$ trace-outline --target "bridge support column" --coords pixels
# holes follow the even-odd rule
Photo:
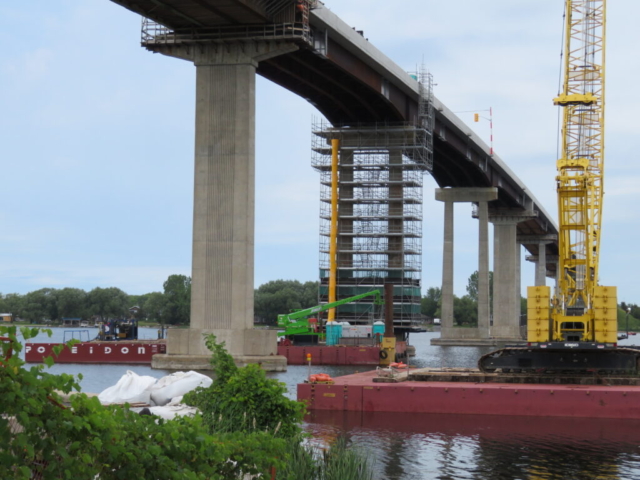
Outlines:
[[[546,286],[546,275],[547,271],[546,262],[546,243],[540,242],[539,245],[539,249],[538,260],[536,264],[535,281],[535,286]]]
[[[219,341],[225,341],[226,347],[238,364],[260,363],[268,370],[286,370],[286,358],[277,356],[277,337],[275,331],[253,329],[255,174],[255,73],[259,61],[298,48],[265,43],[255,43],[168,48],[166,54],[193,61],[196,67],[196,104],[195,171],[192,277],[191,324],[189,329],[171,329],[168,336],[167,355],[154,357],[154,368],[190,368],[207,366],[210,354],[203,341],[204,335],[214,333]]]
[[[526,260],[534,262],[535,268],[535,286],[545,286],[548,269],[547,268],[547,264],[557,261],[557,256],[548,256],[546,250],[546,245],[557,241],[557,235],[551,234],[546,235],[530,235],[518,236],[518,240],[523,244],[536,245],[538,246],[538,255],[527,256]]]
[[[479,238],[479,254],[478,277],[478,333],[480,338],[489,338],[490,328],[490,288],[489,265],[489,245],[488,222],[488,202],[478,202]]]
[[[494,223],[494,294],[493,325],[491,332],[495,338],[520,340],[519,323],[519,317],[516,302],[517,289],[516,272],[516,253],[517,249],[516,234],[517,221],[508,221],[502,220]]]
[[[442,288],[441,293],[441,335],[439,339],[433,339],[431,344],[442,345],[479,345],[489,342],[489,275],[488,242],[488,202],[497,199],[497,188],[448,188],[446,189],[436,189],[436,200],[444,202],[445,206],[443,256]],[[453,218],[454,206],[456,202],[478,202],[479,236],[478,286],[478,328],[454,328],[454,294],[453,290],[454,250],[454,222]]]
[[[493,321],[491,332],[491,337],[505,341],[518,341],[522,340],[520,325],[520,300],[521,294],[519,290],[520,284],[519,278],[520,272],[520,243],[516,237],[518,223],[536,216],[534,212],[504,210],[495,210],[490,213],[490,220],[494,225],[494,230]]]
[[[454,205],[453,201],[444,201],[444,227],[443,250],[442,284],[441,291],[441,337],[449,336],[454,326],[454,292],[453,294],[454,286]]]

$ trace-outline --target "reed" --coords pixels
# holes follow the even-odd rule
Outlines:
[[[339,437],[335,443],[327,450],[303,442],[299,439],[291,438],[288,444],[288,460],[285,468],[277,473],[277,480],[373,480],[372,466],[367,456],[359,450],[349,446],[347,440],[343,437]]]

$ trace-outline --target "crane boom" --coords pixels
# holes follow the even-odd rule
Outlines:
[[[554,100],[554,104],[563,108],[561,134],[562,140],[561,155],[557,162],[557,188],[559,227],[559,268],[557,296],[553,303],[551,330],[545,341],[591,341],[616,343],[617,339],[617,300],[615,287],[602,287],[598,285],[603,196],[604,166],[605,59],[606,21],[606,0],[566,0],[563,78],[563,90]],[[530,339],[540,341],[540,335],[530,335]]]
[[[557,163],[557,187],[559,226],[559,251],[561,274],[559,278],[560,304],[578,313],[591,305],[598,278],[598,267],[602,212],[604,157],[605,65],[605,30],[606,0],[566,0],[566,4],[563,91],[553,102],[563,108],[562,121],[562,143],[561,156]]]

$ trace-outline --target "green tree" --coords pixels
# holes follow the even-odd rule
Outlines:
[[[436,318],[436,314],[440,303],[441,295],[441,289],[438,287],[430,287],[427,291],[426,295],[421,299],[421,313],[427,317]]]
[[[167,304],[166,299],[164,294],[160,292],[152,292],[147,295],[143,308],[146,314],[146,318],[151,321],[155,321],[163,325],[166,323],[166,318],[165,313]]]
[[[87,314],[87,294],[84,290],[76,288],[63,288],[55,292],[55,300],[57,304],[57,308],[60,318],[72,317],[77,318],[86,318]]]
[[[27,293],[24,297],[22,303],[21,316],[31,322],[40,322],[45,319],[49,319],[54,320],[58,318],[58,312],[56,298],[56,290],[51,288],[45,288]]]
[[[170,275],[163,285],[164,289],[165,305],[163,313],[163,317],[167,323],[175,325],[178,324],[190,324],[191,286],[191,278],[184,275]]]
[[[128,295],[123,291],[115,287],[104,288],[96,287],[88,293],[87,298],[88,310],[90,315],[98,315],[102,321],[112,317],[124,317],[128,315]]]
[[[471,274],[468,280],[468,283],[466,288],[468,296],[475,302],[479,301],[478,300],[478,278],[479,274],[477,270]],[[489,273],[489,295],[490,309],[492,309],[493,295],[493,273],[491,270]]]
[[[2,313],[12,313],[14,320],[19,317],[23,317],[22,313],[24,302],[24,298],[22,295],[15,293],[4,295],[1,301],[2,307],[0,310],[2,310]]]
[[[139,308],[138,312],[134,314],[134,318],[138,319],[138,320],[147,318],[148,315],[145,309],[145,305],[151,293],[148,293],[140,295],[128,295],[128,303],[129,307],[138,306]]]
[[[255,290],[254,299],[254,311],[256,316],[263,318],[269,323],[275,324],[277,320],[277,315],[290,312],[291,310],[311,307],[318,304],[318,289],[319,283],[311,281],[304,283],[294,280],[276,280],[265,283]]]
[[[458,326],[467,325],[477,325],[477,303],[468,295],[459,298],[454,295],[454,317],[455,321]]]

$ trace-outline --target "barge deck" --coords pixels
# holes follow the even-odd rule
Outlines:
[[[456,377],[455,381],[434,378],[433,372],[428,369],[415,369],[405,374],[399,373],[392,383],[388,377],[381,382],[376,371],[372,371],[335,378],[333,385],[304,383],[297,386],[297,399],[307,403],[309,410],[324,410],[366,412],[382,412],[518,416],[640,419],[640,386],[625,384],[590,384],[507,383],[510,379],[494,377],[493,381],[482,381],[481,377],[472,378],[471,372],[444,372],[450,376]],[[428,382],[419,376],[427,374]],[[467,381],[459,381],[466,376]]]

